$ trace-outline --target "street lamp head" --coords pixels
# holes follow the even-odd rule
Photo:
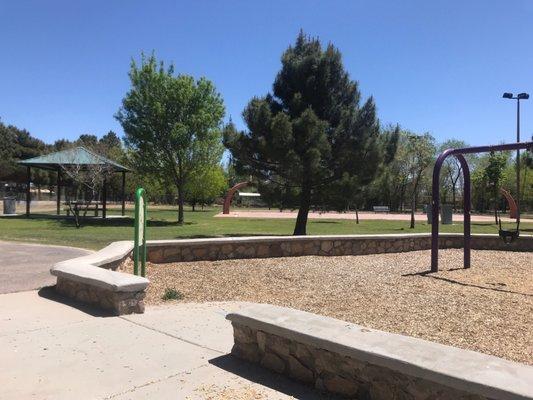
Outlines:
[[[506,92],[503,94],[503,98],[511,99],[513,98],[513,94],[508,92]]]
[[[517,95],[517,98],[520,99],[529,99],[529,94],[527,93],[521,93]]]

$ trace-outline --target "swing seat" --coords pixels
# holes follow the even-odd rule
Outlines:
[[[509,244],[515,241],[519,236],[519,230],[507,230],[499,229],[499,235],[502,239],[504,243]]]

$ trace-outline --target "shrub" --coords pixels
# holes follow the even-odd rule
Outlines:
[[[166,301],[171,300],[179,300],[183,299],[184,295],[179,291],[173,288],[166,288],[164,293],[162,297],[162,300]]]

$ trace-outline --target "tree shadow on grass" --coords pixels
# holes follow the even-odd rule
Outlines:
[[[111,218],[107,219],[97,218],[90,218],[80,221],[80,228],[87,227],[134,227],[134,219],[130,217],[126,217],[124,218]],[[176,226],[176,227],[196,224],[193,222],[187,222],[181,225],[177,221],[161,220],[147,220],[146,222],[148,227],[157,227]],[[75,227],[74,220],[72,219],[59,219],[58,224],[65,227]]]
[[[99,317],[112,317],[117,316],[109,311],[102,310],[86,304],[79,302],[60,294],[55,291],[55,286],[47,286],[39,289],[38,294],[41,297],[59,303],[64,304],[77,309],[83,312],[92,316]]]
[[[293,381],[282,375],[277,374],[258,365],[237,358],[229,354],[209,360],[210,364],[247,380],[272,389],[276,391],[292,397],[296,399],[315,400],[340,400],[339,397],[318,392],[314,389],[299,382]]]
[[[120,217],[116,218],[112,213],[108,218],[104,219],[100,217],[94,217],[89,215],[85,218],[80,219],[81,229],[85,226],[108,227],[133,227],[134,223],[134,218],[129,216]],[[28,217],[23,215],[14,217],[10,217],[10,219],[21,220],[32,220],[54,222],[61,226],[68,227],[75,227],[74,217],[72,216],[47,214],[33,214]],[[157,219],[147,219],[147,227],[182,226],[194,225],[198,222],[186,222],[180,225],[177,221]]]

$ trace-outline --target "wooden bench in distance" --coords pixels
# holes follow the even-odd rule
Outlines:
[[[461,349],[411,337],[369,329],[343,321],[297,310],[265,304],[253,304],[237,312],[228,314],[227,319],[231,321],[234,329],[234,345],[231,354],[249,361],[259,363],[267,368],[314,386],[320,390],[354,398],[375,399],[399,398],[416,400],[421,399],[449,399],[462,400],[471,399],[516,400],[533,399],[533,367],[480,353]]]

